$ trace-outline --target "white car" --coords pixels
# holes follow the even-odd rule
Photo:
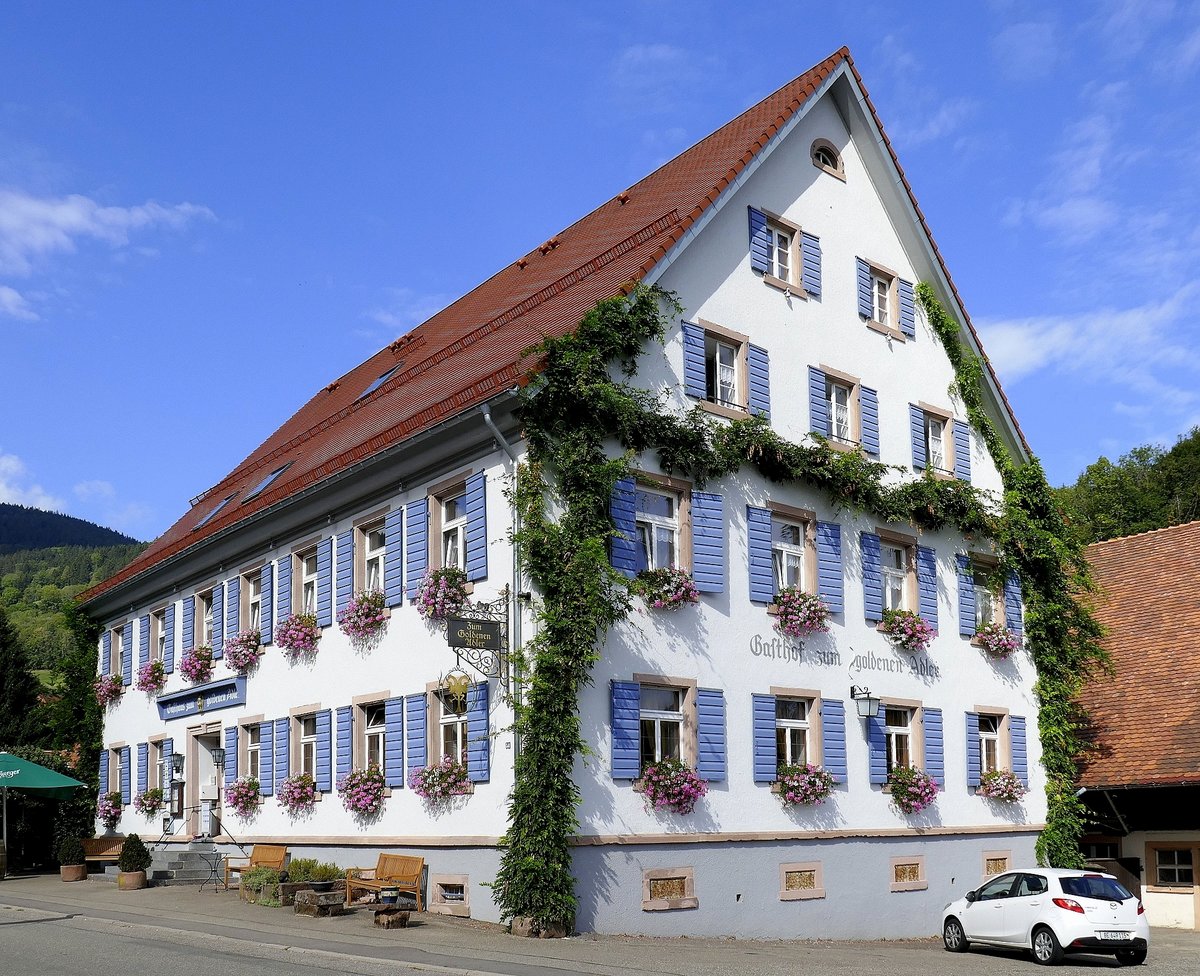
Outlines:
[[[1065,953],[1081,952],[1114,955],[1121,965],[1140,965],[1148,954],[1149,928],[1141,901],[1110,875],[1079,870],[1032,868],[1010,871],[996,877],[945,907],[943,914],[943,940],[947,951],[965,952],[972,942],[1031,950],[1035,961],[1046,966],[1060,962]]]

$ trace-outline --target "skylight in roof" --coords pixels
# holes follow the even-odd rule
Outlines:
[[[216,506],[203,518],[193,527],[199,529],[208,523],[233,500],[237,493],[236,492],[227,497]]]
[[[253,499],[259,495],[279,477],[293,463],[290,461],[284,465],[274,470],[259,482],[243,499],[243,504]]]
[[[360,396],[359,399],[365,398],[375,391],[381,386],[399,370],[404,362],[400,362],[381,375],[368,386]]]

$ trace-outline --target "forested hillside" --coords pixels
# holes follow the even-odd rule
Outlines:
[[[1200,428],[1194,428],[1168,449],[1155,445],[1143,445],[1122,456],[1115,464],[1103,456],[1088,467],[1073,485],[1059,489],[1060,500],[1083,538],[1088,543],[1189,522],[1200,518]]]
[[[65,546],[94,547],[137,544],[137,540],[115,531],[75,517],[8,503],[0,503],[0,553],[29,549],[41,549]]]

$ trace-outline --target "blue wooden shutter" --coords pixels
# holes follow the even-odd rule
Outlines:
[[[290,617],[292,613],[292,579],[293,557],[292,553],[287,553],[279,558],[278,563],[276,595],[275,606],[276,620],[281,623]]]
[[[478,472],[467,479],[465,487],[466,527],[465,565],[468,581],[476,581],[486,579],[488,574],[488,550],[486,478],[486,472]]]
[[[339,782],[351,772],[353,767],[353,706],[342,706],[337,709],[336,724],[336,775]]]
[[[726,713],[724,696],[722,690],[698,688],[696,701],[698,758],[697,773],[702,779],[712,782],[726,781],[727,775]]]
[[[827,378],[825,373],[817,367],[809,366],[809,392],[810,426],[811,431],[826,437],[830,437],[830,424],[827,397]]]
[[[490,778],[489,696],[489,684],[484,681],[469,685],[467,702],[467,755],[468,777],[471,782],[487,782]]]
[[[316,737],[316,773],[315,777],[316,787],[320,792],[331,792],[333,788],[332,763],[332,713],[330,709],[324,709],[315,713]]]
[[[1026,733],[1026,719],[1021,716],[1010,716],[1009,720],[1011,755],[1012,759],[1012,771],[1024,786],[1028,787],[1028,759]]]
[[[684,385],[686,395],[698,399],[705,399],[707,389],[705,355],[705,331],[698,325],[688,322],[681,322],[683,350]]]
[[[748,207],[749,229],[749,247],[751,266],[753,270],[762,273],[769,273],[772,267],[772,244],[766,216],[760,211],[753,207]]]
[[[336,558],[336,586],[337,590],[336,603],[337,611],[340,616],[348,607],[354,591],[353,567],[354,529],[349,529],[337,535],[336,540],[337,553]]]
[[[384,528],[386,546],[384,560],[384,584],[386,603],[389,607],[402,605],[404,595],[403,582],[403,534],[402,529],[403,511],[400,507],[388,512]]]
[[[748,409],[751,416],[762,416],[769,422],[771,418],[769,354],[766,349],[749,343],[747,349],[747,362],[749,377]]]
[[[898,283],[900,328],[902,333],[909,338],[915,338],[915,303],[912,283],[899,278]]]
[[[640,547],[637,536],[636,523],[636,490],[633,478],[618,479],[613,489],[610,505],[610,512],[616,533],[611,538],[611,561],[614,569],[629,578],[635,577],[638,571]]]
[[[886,733],[884,715],[866,718],[867,726],[869,754],[869,783],[874,784],[885,784],[887,780]]]
[[[213,659],[221,659],[223,655],[224,631],[224,588],[222,584],[216,584],[210,594],[212,619],[212,641],[211,646]]]
[[[640,683],[612,680],[611,686],[611,766],[613,779],[636,779],[640,774]]]
[[[405,703],[407,766],[409,771],[425,767],[427,763],[427,743],[426,739],[428,698],[424,692],[406,696]]]
[[[271,644],[273,640],[273,566],[272,562],[266,562],[260,572],[260,627],[261,643],[265,645]]]
[[[973,568],[969,555],[963,554],[957,554],[958,603],[960,632],[961,636],[973,636],[976,631],[976,607]]]
[[[919,611],[922,618],[936,630],[938,625],[937,560],[934,548],[917,545],[916,550],[916,570],[919,599]]]
[[[800,239],[802,266],[802,280],[804,288],[808,295],[814,297],[819,297],[821,293],[821,249],[819,237],[805,232],[801,232]]]
[[[320,627],[330,627],[333,622],[333,538],[327,537],[318,542],[316,549],[317,565],[317,576],[316,583],[317,591],[316,608],[317,622]]]
[[[844,613],[844,588],[841,539],[841,530],[839,524],[818,521],[816,527],[817,575],[817,593],[833,613],[838,614]]]
[[[139,794],[145,793],[148,787],[148,743],[138,743],[137,750],[137,760],[138,764],[137,775],[137,790]]]
[[[751,601],[768,604],[772,602],[775,596],[775,578],[772,557],[772,525],[770,510],[747,505],[747,551],[749,566],[749,596]]]
[[[131,746],[125,746],[120,749],[119,769],[120,791],[123,805],[129,805],[132,801],[131,778]],[[131,653],[125,656],[127,660],[131,658]]]
[[[274,747],[274,778],[276,790],[280,789],[284,780],[290,776],[290,755],[289,751],[290,733],[290,718],[280,718],[275,720]]]
[[[401,788],[405,785],[404,744],[404,720],[405,700],[399,696],[387,700],[384,704],[385,718],[384,765],[385,781],[388,786],[394,788]]]
[[[753,780],[757,783],[773,783],[777,777],[776,704],[775,695],[752,694],[752,740]]]
[[[100,673],[106,675],[110,673],[111,669],[111,632],[106,629],[101,636],[101,650]]]
[[[856,258],[856,270],[858,309],[860,316],[869,320],[874,318],[874,304],[872,292],[872,278],[869,265],[862,258]]]
[[[925,414],[921,408],[913,404],[909,404],[910,414],[910,429],[912,453],[912,464],[914,471],[926,469],[927,464],[927,457],[925,437]]]
[[[859,393],[861,440],[863,449],[867,454],[877,458],[880,453],[879,434],[878,401],[877,393],[874,389],[860,386]]]
[[[169,674],[174,671],[175,641],[175,603],[173,602],[166,607],[163,618],[165,630],[165,636],[163,658],[165,672]]]
[[[967,787],[978,787],[981,782],[982,765],[981,756],[981,747],[979,735],[979,714],[971,712],[966,712],[966,745],[967,767]]]
[[[274,723],[270,721],[259,723],[260,744],[259,769],[260,793],[265,796],[274,795],[274,777],[273,773],[274,765]]]
[[[239,633],[240,613],[240,577],[234,577],[227,582],[226,617],[226,636],[231,639]]]
[[[149,615],[142,615],[139,620],[139,668],[147,664],[150,658],[150,619]]]
[[[869,621],[878,622],[882,620],[883,610],[883,581],[880,536],[865,531],[861,535],[862,567],[865,619]]]
[[[195,630],[195,596],[186,596],[182,602],[182,632],[181,636],[182,644],[181,650],[186,651],[194,648]]]
[[[110,759],[109,750],[101,748],[99,756],[99,793],[101,797],[109,792],[109,769]]]
[[[941,709],[937,708],[923,707],[922,714],[925,761],[925,770],[934,780],[939,789],[944,789],[945,781],[943,718]]]
[[[1014,573],[1010,573],[1005,580],[1004,592],[1005,600],[1005,626],[1020,638],[1023,634],[1022,591],[1019,577]]]
[[[837,699],[821,699],[822,757],[822,767],[834,776],[836,782],[843,783],[847,781],[848,773],[844,702]]]
[[[691,497],[692,566],[694,582],[699,592],[716,593],[723,592],[725,587],[725,556],[723,495],[693,490]]]
[[[122,645],[123,649],[122,662],[122,679],[124,686],[132,685],[133,665],[133,623],[131,619],[123,627]]]
[[[406,563],[407,595],[410,600],[416,598],[426,571],[428,556],[428,498],[422,498],[411,502],[406,507],[406,544],[407,552]]]
[[[954,466],[954,474],[957,479],[969,482],[971,478],[971,444],[969,427],[966,422],[956,419],[953,423],[953,438],[955,455]]]
[[[225,762],[224,767],[224,783],[227,789],[236,781],[238,774],[239,728],[235,725],[225,728],[224,733]]]

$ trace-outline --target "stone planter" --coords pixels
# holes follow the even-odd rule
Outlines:
[[[239,882],[239,897],[241,901],[251,904],[263,904],[272,902],[281,901],[281,884],[268,884],[262,890],[248,886],[243,882]],[[270,904],[265,907],[275,907]],[[303,888],[298,884],[297,888]]]
[[[313,885],[309,882],[284,882],[279,885],[279,899],[282,906],[289,907],[294,906],[297,892],[315,890]],[[342,878],[331,883],[331,890],[335,891],[344,892],[346,879]]]
[[[73,882],[86,880],[87,876],[87,867],[85,863],[78,865],[60,865],[60,877],[63,882]]]
[[[518,937],[541,938],[545,939],[570,937],[574,931],[574,920],[570,919],[568,923],[553,923],[547,927],[537,927],[532,919],[527,917],[517,917],[512,920],[511,927],[511,933]]]
[[[143,889],[147,887],[147,877],[145,871],[127,872],[122,871],[118,873],[118,889],[126,891]]]

